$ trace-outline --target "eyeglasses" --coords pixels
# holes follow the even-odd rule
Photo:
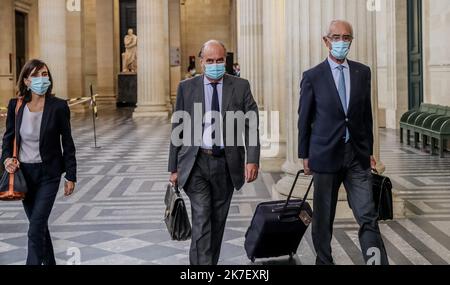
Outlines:
[[[341,41],[341,40],[345,42],[350,42],[354,39],[352,35],[340,35],[334,34],[336,35],[327,36],[327,38],[328,38],[333,42]]]

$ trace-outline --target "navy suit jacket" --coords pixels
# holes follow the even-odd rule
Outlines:
[[[370,168],[370,157],[373,153],[373,123],[371,97],[371,71],[369,67],[349,60],[351,89],[349,106],[347,116],[344,112],[328,60],[304,73],[301,83],[299,114],[299,159],[309,159],[309,166],[312,171],[318,173],[336,173],[342,168],[344,158],[346,126],[349,130],[352,144],[356,153],[356,156],[364,170]]]

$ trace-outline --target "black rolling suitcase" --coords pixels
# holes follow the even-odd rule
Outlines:
[[[303,170],[298,172],[287,201],[274,201],[259,204],[257,208],[251,224],[245,236],[245,248],[248,258],[253,262],[258,258],[272,258],[284,256],[290,256],[291,259],[296,253],[303,237],[312,220],[312,210],[310,205],[306,201],[314,181],[311,181],[307,192],[303,200],[291,200],[292,194],[299,177],[304,172]]]

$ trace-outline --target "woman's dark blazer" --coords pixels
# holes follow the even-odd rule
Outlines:
[[[47,97],[45,103],[42,120],[40,139],[40,153],[43,163],[45,173],[52,177],[59,177],[66,172],[66,179],[73,182],[77,182],[76,171],[77,173],[76,151],[71,132],[70,111],[67,101],[54,97]],[[3,170],[5,160],[13,156],[13,144],[15,133],[15,111],[18,100],[13,98],[9,104],[6,125],[6,130],[3,141],[1,161]],[[25,104],[23,104],[18,113],[17,119],[17,130],[20,130]],[[20,134],[18,137],[18,144],[20,147]]]

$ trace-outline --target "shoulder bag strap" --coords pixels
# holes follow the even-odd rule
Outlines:
[[[19,97],[16,105],[15,116],[15,134],[13,144],[13,159],[17,159],[18,160],[17,138],[18,133],[17,126],[17,118],[19,111],[22,106],[23,102],[23,98],[21,97]],[[9,187],[8,191],[10,196],[13,196],[14,192],[14,184],[15,174],[10,174],[9,177]]]
[[[18,122],[18,114],[23,104],[23,97],[19,97],[16,105],[15,116],[15,134],[13,146],[13,158],[15,159],[19,159],[18,156],[18,147],[17,142],[18,132],[20,132],[21,131],[17,129],[18,127],[17,120]]]

